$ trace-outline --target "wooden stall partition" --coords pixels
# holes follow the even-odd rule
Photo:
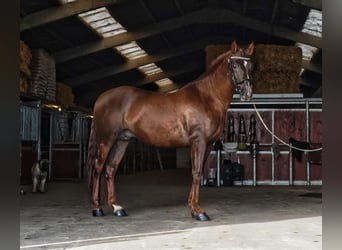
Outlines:
[[[322,129],[323,128],[322,121],[322,111],[320,110],[312,110],[310,113],[310,142],[313,144],[309,145],[313,148],[323,147],[322,142],[323,138]],[[322,151],[317,151],[319,152],[308,153],[312,155],[309,156],[310,164],[310,178],[312,182],[316,182],[320,183],[322,180]]]
[[[291,137],[298,141],[306,141],[306,123],[305,110],[276,110],[274,113],[274,131],[277,136],[283,140],[288,143]],[[293,179],[294,183],[300,183],[306,180],[306,176],[307,172],[306,167],[306,159],[303,153],[298,156],[300,157],[295,158],[293,164]],[[277,178],[283,179],[286,177],[280,176]]]
[[[290,175],[289,166],[289,155],[288,153],[284,154],[285,153],[281,154],[276,158],[274,160],[274,181],[280,185],[282,184],[287,185],[289,184]],[[288,147],[281,147],[281,150],[287,152],[284,150],[288,150]]]
[[[40,102],[34,101],[28,102],[20,102],[20,138],[21,142],[20,149],[21,166],[20,171],[20,183],[24,185],[32,183],[31,168],[34,162],[37,161],[38,157],[40,154],[40,114],[41,116]]]
[[[76,179],[80,178],[80,161],[81,163],[80,154],[80,149],[78,145],[62,144],[55,144],[52,149],[51,166],[51,178],[55,180],[62,179]]]
[[[256,172],[256,176],[257,184],[267,184],[271,183],[272,179],[272,163],[272,157],[271,153],[265,153],[261,154],[260,152],[257,157]]]
[[[22,141],[21,144],[20,161],[21,159],[20,178],[20,184],[25,185],[33,184],[32,183],[31,168],[33,164],[33,163],[37,161],[37,155],[36,146],[34,142],[28,141]]]
[[[254,109],[248,104],[245,109],[240,103],[232,103],[226,115],[224,133],[220,138],[225,142],[229,142],[229,116],[233,117],[235,134],[237,141],[239,128],[239,119],[241,115],[244,119],[246,132],[248,133],[250,124],[250,118],[253,114],[256,118],[256,139],[259,144],[259,150],[257,155],[255,172],[256,176],[255,182],[259,185],[287,185],[291,184],[298,185],[302,185],[313,184],[308,182],[308,173],[313,182],[321,183],[322,177],[322,166],[319,164],[311,163],[309,168],[307,162],[308,156],[305,152],[293,159],[292,169],[290,166],[290,152],[289,147],[276,139],[264,126],[257,116]],[[299,99],[290,101],[283,100],[273,103],[270,101],[262,102],[258,111],[267,127],[278,137],[282,139],[285,143],[289,143],[290,138],[307,143],[308,132],[310,135],[310,142],[319,144],[322,140],[322,134],[321,109],[315,106],[320,107],[320,101],[312,102]],[[239,150],[234,154],[238,156],[244,167],[244,184],[249,185],[253,184],[254,178],[254,166],[252,156],[248,150],[248,142],[246,150]],[[204,172],[209,171],[206,169],[216,167],[216,157],[214,152],[204,167]]]

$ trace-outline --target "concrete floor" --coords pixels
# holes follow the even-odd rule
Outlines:
[[[80,181],[70,181],[48,182],[45,194],[32,194],[29,186],[21,186],[28,193],[20,196],[21,210],[20,241],[21,249],[76,249],[80,250],[113,249],[226,249],[234,250],[247,249],[273,250],[304,249],[312,250],[322,249],[322,221],[321,210],[322,206],[321,187],[250,186],[236,187],[202,187],[200,199],[202,208],[204,208],[212,220],[205,222],[199,222],[191,218],[187,202],[191,179],[189,169],[142,172],[130,175],[117,175],[117,191],[119,200],[124,207],[129,216],[120,218],[113,215],[109,207],[105,206],[104,211],[106,216],[98,218],[92,217],[87,189],[85,183]]]

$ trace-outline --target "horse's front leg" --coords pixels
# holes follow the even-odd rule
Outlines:
[[[119,165],[124,154],[129,143],[129,141],[117,141],[113,146],[109,156],[108,163],[106,166],[106,170],[107,188],[108,193],[107,202],[109,206],[113,208],[113,213],[117,216],[127,216],[127,215],[122,206],[119,205],[116,198],[115,187],[114,178],[117,171]]]
[[[208,216],[200,206],[199,203],[199,196],[200,182],[203,162],[205,154],[206,148],[206,144],[203,142],[198,142],[193,144],[192,143],[191,149],[192,171],[192,176],[193,180],[191,190],[189,196],[188,203],[192,211],[191,210],[192,217],[196,218],[197,220],[204,221],[210,220],[209,216]]]

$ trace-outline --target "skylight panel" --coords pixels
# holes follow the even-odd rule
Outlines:
[[[302,32],[319,37],[322,37],[322,12],[317,10],[311,9],[305,22],[303,26]]]
[[[164,78],[156,81],[155,82],[159,87],[161,87],[173,84],[173,81],[168,78]]]
[[[150,63],[152,64],[147,64],[143,66],[138,67],[140,71],[144,73],[144,74],[148,76],[162,72],[162,69],[158,67],[155,63]]]
[[[314,9],[311,9],[309,13],[301,31],[304,33],[312,35],[318,37],[322,37],[322,12]],[[301,48],[302,52],[303,60],[310,61],[315,53],[319,50],[315,47],[305,44],[297,42],[296,46]]]
[[[301,48],[302,50],[302,54],[303,60],[311,61],[312,56],[316,53],[318,49],[317,48],[306,44],[300,43],[299,44],[297,41],[296,46]]]
[[[178,88],[167,92],[168,93],[173,93],[178,91],[179,89]]]
[[[62,4],[67,4],[77,1],[75,0],[60,0],[58,1]]]
[[[128,59],[131,60],[147,56],[147,53],[134,41],[118,46],[116,46],[115,49],[122,55]]]
[[[82,13],[78,15],[80,19],[88,25],[94,30],[101,36],[105,38],[108,37],[117,35],[128,31],[119,23],[114,19],[105,7],[102,7],[97,9]]]

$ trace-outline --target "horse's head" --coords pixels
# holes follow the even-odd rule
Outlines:
[[[233,41],[231,46],[231,50],[232,54],[228,58],[228,68],[231,73],[233,82],[237,93],[239,93],[241,101],[249,101],[252,96],[252,80],[253,62],[251,57],[253,53],[254,49],[254,44],[253,42],[249,45],[247,49],[238,49],[237,45],[235,41]]]

